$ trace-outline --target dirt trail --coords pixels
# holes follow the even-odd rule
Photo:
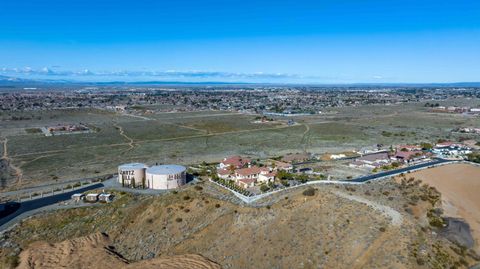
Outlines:
[[[12,159],[9,157],[8,152],[8,145],[7,147],[8,142],[8,138],[4,138],[3,143],[3,154],[2,159],[6,160],[11,168],[12,169],[15,171],[15,175],[17,183],[18,184],[20,184],[22,180],[23,175],[23,171],[18,167],[14,165]]]
[[[383,248],[385,244],[391,242],[391,240],[397,240],[394,238],[398,238],[398,235],[395,235],[395,232],[389,231],[380,234],[380,236],[374,240],[374,242],[364,251],[355,260],[352,266],[352,269],[359,269],[366,268],[370,264],[371,260],[375,259],[376,256],[378,252],[378,250]]]
[[[200,115],[183,116],[179,118],[186,119],[195,118],[214,117],[228,116],[237,115],[245,115],[244,113],[237,113],[234,112],[230,113],[222,113],[206,115],[198,114]],[[171,118],[165,117],[167,118],[160,118],[163,120],[178,120],[179,117],[169,117]],[[174,111],[173,113],[175,113]],[[245,114],[247,115],[249,114]]]
[[[144,120],[154,120],[154,119],[143,116],[131,114],[126,113],[122,113],[120,114],[126,116],[130,117],[137,118]]]
[[[199,132],[203,134],[207,134],[209,133],[208,130],[202,129],[197,128],[190,126],[179,124],[174,123],[170,122],[162,122],[163,124],[167,124],[182,128],[193,130]]]
[[[165,122],[163,121],[164,119],[156,119],[143,116],[125,113],[122,113],[122,115],[141,119],[147,121],[151,120],[154,121],[160,121],[162,120],[162,123],[172,125],[178,127],[189,129],[200,132],[204,134],[208,134],[208,131],[185,125],[178,124],[170,122]]]
[[[57,154],[45,154],[47,155],[42,155],[35,158],[31,160],[22,162],[23,163],[19,166],[22,167],[27,164],[31,163],[44,158],[50,157],[55,155]]]
[[[392,238],[399,238],[397,233],[397,228],[389,229],[387,227],[387,231],[381,233],[373,242],[370,246],[364,250],[360,252],[359,256],[355,259],[352,268],[355,269],[365,268],[375,257],[379,250],[383,249],[384,247],[389,248],[385,245],[392,243]],[[403,219],[401,214],[393,208],[379,204],[359,196],[353,195],[338,191],[333,191],[333,193],[341,197],[357,202],[365,204],[380,212],[385,216],[390,219],[393,226],[399,227],[403,223]]]
[[[310,130],[310,128],[309,124],[304,123],[303,125],[305,128],[305,130],[302,135],[301,143],[304,147],[304,151],[307,151],[308,145],[309,147],[310,139],[310,138],[308,134]]]
[[[401,214],[396,210],[390,207],[382,205],[366,199],[362,197],[353,195],[338,191],[333,191],[333,193],[343,198],[344,198],[361,203],[365,204],[382,213],[386,217],[391,219],[391,221],[392,225],[396,226],[400,226],[403,222],[403,218]]]
[[[121,146],[138,144],[152,142],[173,141],[186,139],[197,138],[210,137],[222,135],[233,134],[245,133],[262,131],[271,130],[283,129],[298,126],[294,125],[292,126],[283,126],[277,127],[246,130],[232,131],[213,133],[194,135],[178,137],[157,139],[143,140],[138,140],[134,142],[130,143],[119,143],[98,145],[92,146],[88,146],[82,147],[82,149],[97,148],[117,146]],[[75,148],[70,148],[67,150],[63,149],[46,151],[39,152],[25,153],[15,155],[14,157],[20,157],[34,155],[54,153],[61,153]],[[134,141],[127,136],[129,141]]]
[[[122,126],[118,125],[118,123],[114,122],[113,126],[118,130],[120,135],[129,141],[128,144],[129,148],[123,152],[123,154],[133,149],[134,147],[134,140],[130,137],[126,135]]]

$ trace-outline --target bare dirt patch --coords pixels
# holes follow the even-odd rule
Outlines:
[[[413,173],[410,175],[435,188],[442,194],[442,206],[446,215],[450,217],[461,218],[467,221],[471,228],[473,236],[476,242],[475,249],[480,252],[480,197],[479,193],[480,187],[480,167],[468,164],[452,164],[424,170]]]
[[[65,241],[59,243],[51,244],[44,242],[38,242],[31,244],[29,248],[21,253],[20,258],[20,263],[17,268],[22,269],[45,268],[144,268],[154,268],[159,269],[163,268],[202,269],[214,269],[221,268],[219,265],[199,255],[194,254],[178,255],[167,257],[160,257],[133,263],[130,263],[115,251],[115,247],[111,245],[110,239],[105,234],[97,233],[88,236]]]

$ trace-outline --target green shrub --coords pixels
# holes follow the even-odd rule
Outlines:
[[[270,188],[266,185],[264,184],[260,186],[260,190],[263,192],[267,192]]]
[[[302,194],[305,196],[314,196],[315,194],[315,189],[311,188],[307,188],[309,189],[304,190]]]
[[[16,268],[19,264],[19,256],[15,255],[11,256],[4,257],[2,260],[4,261],[0,261],[0,267],[7,266],[4,268]]]

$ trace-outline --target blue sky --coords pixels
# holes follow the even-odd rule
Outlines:
[[[383,82],[441,82],[480,81],[480,1],[470,0],[414,0],[257,1],[245,0],[191,1],[61,0],[0,0],[0,75],[9,75],[18,77],[107,81],[111,80],[226,81],[261,82],[326,83]]]

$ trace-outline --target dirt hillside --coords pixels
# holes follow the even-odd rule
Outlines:
[[[51,244],[44,242],[37,242],[30,245],[28,249],[22,252],[20,256],[20,265],[16,268],[23,269],[29,269],[40,268],[44,269],[53,268],[117,268],[134,269],[132,268],[157,269],[217,269],[221,268],[219,265],[199,255],[177,255],[169,257],[161,257],[129,264],[129,262],[116,253],[107,235],[99,233],[88,236],[65,241],[59,243]]]
[[[416,172],[411,174],[414,178],[418,179],[427,184],[436,188],[442,195],[442,206],[445,211],[446,216],[461,218],[467,221],[470,226],[476,242],[476,249],[479,254],[480,252],[480,167],[468,164],[452,164]]]
[[[417,214],[423,217],[432,206],[429,201],[421,201],[424,189],[417,182],[401,185],[392,180],[357,186],[317,186],[312,195],[304,193],[305,188],[300,188],[267,198],[252,205],[241,204],[233,196],[210,183],[204,182],[177,192],[155,197],[139,196],[118,193],[115,201],[110,204],[96,207],[57,211],[37,216],[22,223],[0,240],[0,258],[15,264],[15,256],[20,254],[20,268],[89,268],[93,267],[146,268],[152,267],[157,268],[203,268],[236,268],[461,268],[474,262],[468,253],[434,233],[435,229],[426,223],[422,224],[409,210],[411,206],[425,204]]]

